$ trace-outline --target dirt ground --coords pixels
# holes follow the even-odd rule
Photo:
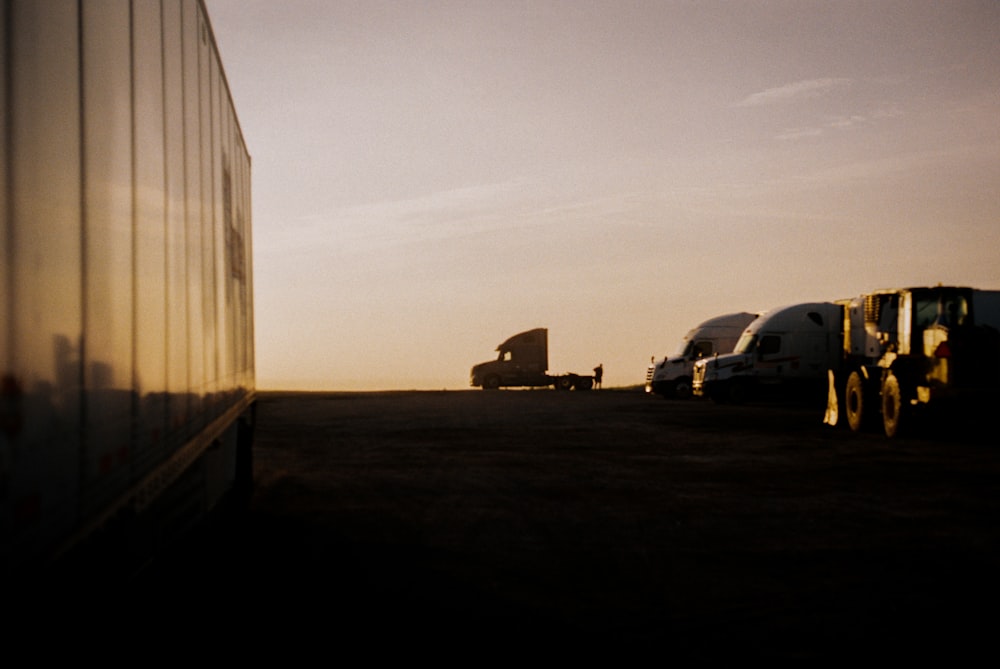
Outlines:
[[[719,406],[703,400],[671,401],[636,391],[467,391],[432,392],[263,394],[258,403],[254,498],[242,524],[219,531],[154,576],[165,597],[184,599],[208,587],[224,593],[242,632],[262,636],[284,633],[372,652],[549,652],[558,657],[596,653],[653,653],[656,659],[788,658],[839,659],[959,659],[994,650],[1000,585],[1000,449],[994,435],[918,436],[888,442],[881,434],[855,434],[821,424],[821,410],[773,405]]]

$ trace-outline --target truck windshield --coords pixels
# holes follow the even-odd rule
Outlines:
[[[965,325],[969,317],[969,302],[965,295],[958,293],[947,293],[942,295],[940,312],[938,315],[938,323],[951,327]]]
[[[697,329],[691,329],[685,336],[678,347],[669,357],[672,358],[684,358],[692,353],[692,348],[694,345],[694,339]]]
[[[923,330],[934,323],[937,319],[938,315],[938,295],[923,294],[914,299],[913,308],[913,329],[915,333]]]
[[[693,353],[694,344],[693,340],[685,339],[677,350],[669,357],[673,359],[680,358],[685,358]]]
[[[964,290],[959,290],[944,288],[938,288],[913,292],[913,329],[915,334],[937,323],[946,326],[957,326],[964,325],[969,317],[969,297]]]
[[[733,352],[742,353],[749,353],[753,351],[756,345],[757,335],[753,333],[744,333],[737,342]]]

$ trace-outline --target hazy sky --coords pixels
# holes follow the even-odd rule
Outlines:
[[[523,329],[549,327],[550,371],[586,373],[603,362],[606,387],[642,384],[650,357],[673,353],[685,332],[702,320],[731,311],[756,311],[796,302],[843,298],[877,288],[944,283],[1000,289],[1000,1],[548,1],[205,0],[252,160],[258,388],[265,389],[464,389],[472,364],[494,358],[496,344]]]

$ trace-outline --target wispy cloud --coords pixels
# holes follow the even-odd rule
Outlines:
[[[832,128],[845,129],[873,123],[902,116],[903,112],[893,106],[885,108],[877,109],[866,114],[854,114],[847,116],[841,116],[833,117],[825,126]]]
[[[779,140],[795,140],[822,135],[828,130],[843,131],[870,125],[886,120],[902,116],[903,112],[896,108],[890,107],[875,110],[867,114],[856,114],[830,117],[826,122],[815,126],[789,128],[774,136]]]
[[[751,95],[736,103],[736,107],[751,107],[782,103],[804,98],[810,98],[824,95],[835,89],[849,85],[852,80],[847,78],[820,78],[800,81],[768,89]]]
[[[850,128],[867,122],[868,120],[865,116],[859,115],[852,115],[848,116],[839,116],[830,121],[827,125],[832,128]]]
[[[824,131],[820,128],[790,128],[776,135],[776,139],[783,140],[795,140],[822,135]]]
[[[347,219],[360,219],[378,221],[392,221],[412,224],[438,220],[442,217],[465,216],[493,208],[499,203],[507,201],[511,194],[524,189],[525,185],[522,181],[515,180],[510,182],[478,185],[439,191],[415,198],[386,201],[348,207],[337,212],[337,216]]]
[[[284,226],[258,251],[262,255],[280,256],[290,252],[316,254],[370,252],[425,241],[495,234],[499,231],[509,232],[516,228],[540,225],[553,218],[558,218],[558,212],[548,210],[554,207],[539,183],[527,178],[519,178],[504,182],[483,184],[437,191],[416,197],[356,204],[299,217],[293,227]]]

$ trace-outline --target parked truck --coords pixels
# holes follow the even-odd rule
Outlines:
[[[645,392],[663,396],[667,398],[687,399],[692,395],[691,386],[695,361],[719,353],[727,353],[732,351],[743,332],[758,315],[746,312],[740,312],[715,317],[701,323],[687,333],[674,354],[666,356],[658,363],[653,359],[647,369]]]
[[[589,390],[594,386],[595,376],[572,373],[548,374],[548,341],[546,328],[535,328],[510,337],[497,347],[498,355],[497,359],[477,364],[472,367],[470,375],[470,386],[491,390],[503,387],[552,387],[559,390]]]
[[[740,403],[748,400],[781,397],[793,397],[803,401],[825,401],[828,370],[840,363],[844,304],[831,302],[811,302],[777,308],[766,312],[750,323],[741,336],[732,353],[702,358],[694,363],[692,390],[695,395],[711,397],[714,401]]]
[[[234,108],[205,6],[200,0],[152,2],[46,2],[10,0],[0,13],[0,128],[0,310],[0,566],[20,584],[85,563],[88,581],[133,573],[231,501],[245,501],[251,489],[255,390],[251,235],[250,158]]]
[[[934,287],[920,287],[880,290],[849,300],[842,323],[843,344],[842,359],[830,369],[828,390],[829,402],[825,420],[829,424],[845,423],[855,431],[880,424],[887,437],[895,437],[919,414],[929,415],[936,409],[953,416],[963,411],[993,412],[1000,393],[1000,292],[941,285]]]

